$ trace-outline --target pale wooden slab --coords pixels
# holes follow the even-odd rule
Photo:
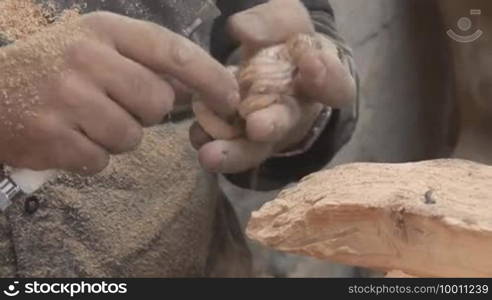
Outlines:
[[[467,277],[471,276],[492,277],[492,167],[463,160],[436,160],[426,162],[399,164],[382,164],[360,163],[345,165],[310,175],[295,187],[283,191],[277,198],[252,215],[247,231],[249,237],[278,250],[311,256],[343,263],[381,270],[400,270],[406,274],[418,276]]]

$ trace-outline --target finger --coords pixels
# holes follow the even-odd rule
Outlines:
[[[354,80],[345,66],[341,62],[337,55],[332,53],[319,50],[310,50],[300,57],[297,64],[298,70],[295,86],[304,99],[320,102],[326,105],[337,108],[343,107],[352,103],[355,98],[356,89]]]
[[[90,83],[74,75],[67,76],[59,88],[61,100],[60,107],[61,111],[60,115],[70,119],[65,120],[74,127],[78,129],[86,135],[92,141],[102,147],[109,152],[115,154],[130,151],[136,148],[140,142],[143,134],[141,126],[125,110]],[[71,114],[64,113],[69,110],[74,112]]]
[[[191,103],[193,96],[193,91],[178,80],[169,76],[164,76],[165,80],[170,84],[174,91],[175,95],[175,104],[173,109],[174,113],[177,109],[180,110],[188,109],[191,104]]]
[[[301,110],[296,100],[290,97],[283,97],[281,103],[277,103],[248,115],[246,129],[248,138],[257,142],[277,142],[283,139],[299,122],[301,118]]]
[[[311,21],[309,14],[303,4],[298,0],[271,0],[268,3],[256,6],[253,8],[232,16],[229,20],[228,27],[232,36],[239,40],[243,46],[253,50],[284,42],[289,38],[294,35],[302,33],[314,33],[314,27]]]
[[[124,56],[136,61],[160,74],[167,74],[176,78],[202,95],[202,100],[206,102],[211,108],[224,115],[229,115],[234,113],[235,106],[239,103],[238,87],[235,79],[220,63],[215,60],[197,45],[183,37],[155,24],[108,13],[95,13],[88,21],[91,27],[103,33],[105,38]]]
[[[236,123],[230,124],[226,121],[216,115],[215,113],[202,103],[197,101],[192,104],[193,111],[197,119],[201,126],[209,135],[215,139],[227,139],[227,140],[236,138],[241,135],[242,131],[241,127]]]
[[[205,130],[201,127],[199,123],[195,122],[194,122],[192,126],[190,128],[189,135],[191,143],[194,148],[194,149],[198,150],[204,145],[210,142],[214,139],[213,138],[205,132]]]
[[[238,112],[241,117],[245,119],[252,113],[268,107],[274,103],[280,98],[279,94],[256,94],[251,96],[250,96],[243,100],[240,104],[238,108]]]
[[[64,142],[58,143],[53,153],[54,163],[55,169],[60,169],[84,175],[93,175],[98,173],[105,169],[109,163],[110,159],[108,152],[85,136],[76,131],[67,132],[67,138],[63,139]]]
[[[159,123],[164,119],[165,115],[171,111],[173,106],[175,95],[172,87],[150,70],[139,64],[121,55],[109,47],[102,45],[88,42],[80,45],[75,49],[72,50],[69,56],[71,65],[86,74],[88,79],[103,90],[122,107],[136,118],[145,126],[151,126]]]
[[[211,142],[202,147],[199,152],[199,159],[202,166],[207,170],[211,172],[228,174],[237,173],[249,170],[258,166],[263,162],[271,155],[273,147],[272,144],[266,143],[257,143],[249,141],[245,139],[238,139],[230,141],[219,140]]]
[[[59,114],[52,112],[45,111],[36,118],[30,121],[36,125],[36,131],[26,132],[26,139],[31,143],[19,149],[15,158],[12,162],[12,167],[23,168],[27,168],[38,171],[50,169],[55,169],[73,172],[84,175],[89,175],[97,173],[104,169],[107,165],[109,161],[109,154],[101,147],[90,140],[80,132],[70,127],[71,124],[61,118]]]

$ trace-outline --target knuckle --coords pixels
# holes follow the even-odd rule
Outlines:
[[[151,97],[155,99],[156,104],[156,108],[162,112],[164,114],[165,114],[169,113],[172,109],[175,99],[175,93],[171,86],[166,83],[161,81],[156,83],[156,88]]]
[[[121,23],[129,18],[115,13],[104,11],[97,11],[99,12],[94,12],[84,15],[81,19],[82,27],[86,27],[88,29],[86,33],[87,34],[94,39],[107,44],[114,46],[113,35],[115,26],[120,26]]]
[[[59,129],[61,128],[61,124],[57,117],[52,114],[46,113],[39,117],[26,122],[26,139],[32,141],[33,144],[48,144],[60,139]]]
[[[269,28],[268,29],[267,23],[264,19],[264,4],[257,7],[247,11],[241,12],[234,15],[228,20],[227,24],[227,28],[230,33],[237,38],[238,38],[243,42],[247,44],[251,44],[256,45],[265,44],[269,41],[271,37],[267,32]]]
[[[172,108],[175,96],[172,88],[165,82],[153,74],[136,72],[136,73],[125,76],[125,83],[130,91],[136,105],[133,109],[133,113],[137,116],[143,125],[148,126],[154,125],[162,121],[164,117]]]
[[[276,15],[279,19],[274,21],[279,22],[284,25],[289,26],[294,30],[300,33],[301,32],[306,33],[310,32],[314,32],[314,26],[312,22],[308,11],[301,1],[293,0],[289,0],[291,1],[279,2],[275,3],[271,6],[271,10],[280,11],[281,13]]]
[[[80,84],[78,76],[71,72],[60,76],[58,80],[56,85],[56,89],[55,93],[56,101],[64,106],[64,107],[73,108],[79,107],[82,103],[77,95],[75,91]]]
[[[67,49],[66,52],[67,60],[68,64],[72,67],[84,67],[90,65],[94,62],[94,57],[97,57],[95,50],[99,47],[97,43],[86,38],[73,42]]]
[[[81,19],[82,23],[87,25],[92,28],[97,28],[101,26],[101,25],[105,25],[108,21],[108,20],[112,20],[118,17],[119,16],[114,13],[106,11],[99,11],[95,12],[92,12],[84,15]]]
[[[194,44],[193,44],[184,38],[178,35],[173,34],[169,47],[170,61],[172,65],[181,68],[187,66],[191,62],[193,58],[197,53],[197,49]]]
[[[141,77],[141,73],[130,73],[126,75],[125,83],[135,99],[144,99],[148,98],[150,93],[149,88],[150,84],[148,80],[146,80],[142,75]]]

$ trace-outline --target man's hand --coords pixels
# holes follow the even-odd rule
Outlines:
[[[232,75],[222,66],[196,45],[182,37],[154,24],[109,13],[98,12],[86,15],[65,27],[53,27],[29,38],[0,49],[0,162],[16,167],[38,170],[47,169],[62,169],[85,174],[93,174],[103,169],[108,163],[109,155],[129,151],[137,147],[142,137],[142,126],[150,126],[161,122],[166,114],[171,111],[175,97],[174,81],[196,90],[206,104],[225,117],[233,112],[239,100],[237,84]]]
[[[246,122],[247,139],[227,140],[212,141],[198,124],[193,125],[190,134],[194,146],[200,149],[199,155],[202,165],[207,169],[214,172],[233,173],[244,171],[255,167],[271,156],[274,152],[281,151],[300,142],[309,131],[323,105],[338,108],[350,104],[355,98],[356,89],[354,80],[337,55],[331,52],[318,50],[313,48],[301,55],[297,60],[297,74],[295,78],[295,87],[297,94],[301,96],[296,99],[291,98],[257,111],[248,116]],[[314,34],[315,30],[310,17],[302,3],[297,0],[271,0],[271,1],[235,15],[229,21],[229,28],[232,35],[241,42],[243,58],[247,59],[262,48],[286,42],[290,38],[298,34]]]

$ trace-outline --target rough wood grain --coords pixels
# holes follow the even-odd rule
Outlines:
[[[283,191],[277,198],[253,214],[247,230],[247,235],[265,245],[284,251],[380,270],[400,270],[410,275],[447,277],[492,276],[492,167],[463,160],[436,160],[426,162],[399,164],[382,164],[360,163],[336,167],[307,177],[295,187]]]

